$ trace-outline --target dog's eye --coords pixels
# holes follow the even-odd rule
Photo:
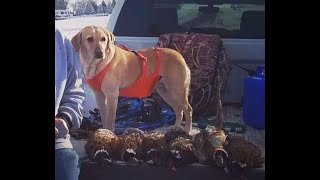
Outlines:
[[[106,41],[106,39],[107,38],[103,37],[102,36],[101,41]]]
[[[87,40],[89,42],[93,42],[93,37],[88,37]]]

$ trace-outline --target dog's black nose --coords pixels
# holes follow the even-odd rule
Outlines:
[[[103,55],[102,51],[95,51],[95,58],[102,58],[103,56]]]

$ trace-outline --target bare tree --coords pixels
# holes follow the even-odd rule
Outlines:
[[[111,6],[112,6],[113,9],[116,4],[116,0],[112,0]]]
[[[68,3],[69,5],[69,0],[55,0],[55,9],[59,10],[57,9],[66,10],[67,8]]]
[[[92,5],[90,1],[86,3],[86,5],[85,14],[89,15],[90,14],[94,14],[95,11],[93,6]]]
[[[79,1],[76,1],[75,3],[75,7],[74,12],[77,14],[75,15],[80,15],[85,14],[86,7],[87,1],[88,0],[83,0]]]
[[[76,14],[76,11],[78,7],[78,3],[75,2],[75,3],[70,4],[70,5],[73,10],[73,14]]]
[[[94,12],[97,13],[98,9],[98,6],[96,2],[94,1],[92,1],[90,2],[93,8],[94,8]]]

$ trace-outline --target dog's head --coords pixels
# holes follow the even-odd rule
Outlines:
[[[78,51],[79,51],[82,63],[89,64],[90,64],[95,61],[99,62],[104,59],[108,58],[110,59],[113,55],[115,50],[114,47],[115,37],[112,33],[105,29],[100,27],[94,26],[88,26],[86,27],[85,27],[76,34],[71,40],[72,43],[77,52]]]

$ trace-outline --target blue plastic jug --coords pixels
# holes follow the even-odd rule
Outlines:
[[[256,74],[252,76],[245,77],[244,81],[243,100],[243,119],[245,123],[246,124],[255,128],[260,129],[264,129],[265,127],[265,66],[257,66],[256,70]]]

